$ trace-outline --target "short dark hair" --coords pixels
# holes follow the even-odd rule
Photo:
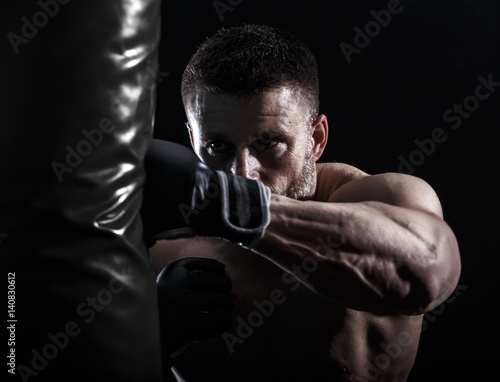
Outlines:
[[[195,93],[204,90],[217,94],[226,94],[240,98],[245,98],[269,90],[286,87],[298,92],[306,101],[312,118],[316,118],[319,112],[319,86],[317,62],[311,51],[304,43],[288,32],[268,26],[258,25],[244,25],[227,29],[223,28],[205,41],[197,50],[188,63],[183,74],[181,90],[184,106],[187,107]]]

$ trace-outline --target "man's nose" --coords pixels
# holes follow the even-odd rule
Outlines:
[[[258,160],[252,152],[252,150],[245,148],[237,152],[233,160],[231,168],[231,173],[233,174],[242,176],[249,179],[259,180],[260,178],[259,172],[260,164]]]

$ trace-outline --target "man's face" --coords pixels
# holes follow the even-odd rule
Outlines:
[[[194,150],[204,163],[212,169],[218,169],[252,179],[259,180],[271,188],[271,192],[297,199],[306,199],[314,194],[316,178],[315,161],[320,157],[312,151],[317,145],[306,109],[297,102],[295,93],[286,88],[281,88],[276,90],[268,91],[243,100],[227,95],[216,95],[205,92],[199,94],[187,111],[191,140]]]

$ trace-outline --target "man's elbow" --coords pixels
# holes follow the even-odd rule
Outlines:
[[[432,260],[426,266],[419,270],[420,276],[420,288],[417,287],[416,296],[415,296],[418,301],[418,306],[417,313],[421,314],[432,310],[444,302],[453,292],[458,284],[461,272],[461,265],[458,245],[454,235],[449,228],[446,233],[442,237],[441,243],[437,247]]]

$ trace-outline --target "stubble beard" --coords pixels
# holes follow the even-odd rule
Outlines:
[[[309,147],[307,151],[306,156],[303,167],[300,172],[299,176],[290,183],[287,188],[284,194],[287,197],[299,200],[305,200],[311,197],[312,192],[315,185],[316,169],[315,163],[313,158],[312,147]]]

